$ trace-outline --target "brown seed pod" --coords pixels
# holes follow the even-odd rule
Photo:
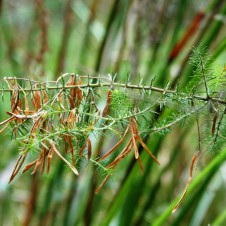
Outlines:
[[[107,95],[107,99],[105,107],[102,114],[102,117],[105,117],[107,114],[108,113],[112,98],[112,92],[113,91],[109,90]]]
[[[13,113],[16,109],[18,105],[19,101],[19,88],[18,84],[15,84],[13,87],[13,89],[11,101],[11,107]]]
[[[76,87],[77,88],[71,88],[70,90],[70,94],[68,98],[69,99],[70,109],[72,109],[76,107],[78,108],[81,102],[83,97],[82,90],[80,88]],[[65,85],[68,86],[82,85],[82,82],[80,78],[79,77],[78,83],[76,83],[76,79],[74,75],[72,75],[71,78],[71,80]]]
[[[48,95],[46,91],[44,90],[42,90],[42,91],[44,98],[44,103],[45,105],[48,101]]]
[[[26,165],[23,170],[22,173],[24,173],[29,170],[29,169],[35,165],[38,160],[37,158],[36,160]]]
[[[74,173],[74,174],[79,175],[78,170],[65,159],[60,153],[57,149],[54,142],[51,142],[51,146],[53,150],[59,158],[61,158],[70,168]]]
[[[32,102],[36,112],[42,107],[42,99],[40,91],[33,91],[33,93]],[[37,88],[37,84],[36,85],[35,83],[34,88]]]
[[[8,183],[10,183],[18,173],[24,162],[27,156],[27,154],[21,154],[17,160],[16,164],[14,168]]]
[[[48,174],[50,170],[50,166],[53,155],[53,148],[51,147],[48,154],[47,161],[48,159],[47,164],[47,174]]]

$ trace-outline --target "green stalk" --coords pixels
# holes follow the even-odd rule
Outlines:
[[[210,162],[208,166],[207,165],[201,173],[192,181],[189,187],[185,198],[189,198],[189,194],[190,195],[195,192],[196,189],[203,181],[207,177],[213,173],[211,172],[216,172],[225,160],[226,158],[226,149],[224,149],[221,153]],[[168,207],[161,216],[156,219],[151,225],[154,226],[159,226],[163,225],[171,214],[174,207],[180,198],[181,196],[180,194]],[[183,205],[183,201],[182,204],[180,205]]]
[[[224,50],[225,52],[226,46],[226,40],[224,37],[217,46],[215,50],[211,56],[211,58],[213,61],[217,59],[220,55],[221,54],[222,54]]]
[[[216,218],[212,224],[213,226],[224,225],[224,224],[226,220],[226,209],[222,212],[221,213],[217,218]]]

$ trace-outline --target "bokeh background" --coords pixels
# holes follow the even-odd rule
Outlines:
[[[226,62],[226,2],[222,0],[161,0],[157,1],[143,0],[67,0],[63,1],[25,0],[0,0],[0,88],[4,86],[2,80],[3,76],[31,78],[40,81],[55,80],[64,73],[75,73],[85,75],[99,75],[117,74],[117,81],[125,81],[129,74],[131,83],[138,84],[141,77],[144,84],[150,84],[155,76],[154,85],[163,88],[170,82],[170,87],[175,88],[178,82],[182,88],[188,83],[194,68],[188,63],[193,47],[204,46],[214,58],[215,63],[223,67]],[[161,163],[159,168],[146,154],[142,155],[145,173],[141,173],[132,156],[128,157],[118,167],[114,175],[97,195],[95,189],[104,177],[94,165],[87,163],[81,168],[79,177],[75,177],[61,160],[55,159],[50,174],[41,176],[39,172],[33,176],[28,173],[23,175],[19,174],[12,183],[7,183],[19,153],[16,142],[12,141],[9,133],[0,134],[0,225],[6,226],[19,225],[38,225],[43,226],[56,225],[109,225],[113,226],[142,225],[222,225],[226,220],[225,204],[226,200],[225,190],[226,185],[224,157],[225,151],[220,154],[206,154],[194,172],[195,182],[176,213],[170,214],[172,205],[184,189],[189,173],[191,158],[197,150],[197,134],[195,120],[191,120],[186,126],[174,128],[171,133],[145,137],[146,144],[158,157]],[[102,152],[110,149],[116,138],[111,136],[103,136],[96,140],[95,148]],[[10,95],[2,92],[0,103],[0,121],[7,118],[6,111],[10,110],[9,101]],[[156,123],[154,118],[151,123]]]

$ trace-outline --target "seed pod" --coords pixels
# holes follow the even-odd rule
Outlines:
[[[47,159],[48,159],[47,164],[47,175],[49,173],[50,167],[51,162],[53,154],[53,148],[51,147],[49,151]]]
[[[67,121],[69,125],[73,126],[73,124],[76,118],[75,117],[75,109],[71,110],[71,111],[69,115]]]
[[[81,89],[76,87],[77,88],[71,88],[70,91],[70,95],[68,99],[69,99],[70,107],[70,109],[72,109],[76,107],[80,107],[79,106],[82,100],[83,96],[82,91]],[[66,85],[67,86],[75,86],[76,84],[76,80],[74,74],[73,76],[72,74],[71,79]],[[81,79],[79,77],[78,85],[81,85],[82,83]]]
[[[42,91],[44,98],[44,103],[45,105],[48,101],[48,96],[46,91],[44,90],[42,90]]]
[[[21,111],[22,107],[22,103],[21,99],[19,99],[17,107],[14,112],[16,114],[20,115],[22,110]],[[23,119],[22,121],[22,118],[18,118],[15,120],[19,123],[22,123]]]
[[[107,114],[111,103],[112,97],[112,92],[113,91],[109,90],[107,95],[107,99],[105,107],[102,114],[102,117],[105,117]]]
[[[16,164],[11,175],[8,183],[10,183],[18,173],[24,162],[27,156],[27,154],[21,154],[17,160]]]
[[[57,156],[58,154],[58,157],[62,159],[71,169],[74,173],[74,174],[79,175],[78,170],[65,159],[60,153],[57,149],[54,142],[51,142],[51,146],[53,150],[56,154]]]
[[[33,93],[32,102],[36,112],[42,107],[42,99],[40,91],[33,91]],[[36,85],[35,83],[34,88],[37,88],[37,84]]]
[[[29,170],[29,169],[35,165],[38,160],[36,158],[36,160],[26,165],[22,171],[22,173],[24,173]]]
[[[19,101],[19,88],[18,84],[15,84],[13,87],[13,89],[11,101],[11,106],[12,112],[14,112],[18,105]]]

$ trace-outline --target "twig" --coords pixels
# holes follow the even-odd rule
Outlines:
[[[47,82],[45,83],[40,83],[42,87],[38,88],[25,88],[23,89],[19,88],[18,92],[29,92],[33,91],[52,90],[58,90],[60,89],[65,90],[74,88],[78,88],[82,89],[87,88],[110,87],[109,88],[113,86],[116,87],[122,88],[139,90],[150,91],[150,90],[156,92],[164,94],[176,94],[177,91],[175,90],[166,89],[153,86],[142,86],[125,83],[110,82],[96,83],[92,84],[94,83],[80,84],[82,85],[76,84],[78,85],[64,86],[60,85],[56,86],[51,86],[43,85],[51,82]],[[198,95],[192,95],[194,96],[190,96],[184,97],[184,99],[191,100],[196,99],[202,101],[207,101],[211,100],[213,102],[218,102],[218,103],[226,105],[226,101],[224,99],[212,97],[210,96],[206,97]],[[11,88],[0,88],[0,92],[11,92],[14,90]],[[13,80],[17,79],[18,80],[19,79],[14,77],[10,77],[8,78],[4,78],[8,80]],[[89,78],[99,78],[94,76],[93,76]],[[23,79],[28,82],[28,79]],[[57,83],[53,81],[52,81],[51,83]],[[82,77],[86,77],[88,76],[84,76]],[[31,81],[34,82],[36,81]]]
[[[168,128],[176,124],[185,118],[198,111],[205,106],[206,106],[206,102],[205,104],[199,107],[184,115],[178,118],[172,122],[168,123],[168,124],[158,128],[156,128],[152,130],[152,134],[155,133],[156,133],[163,130]]]

